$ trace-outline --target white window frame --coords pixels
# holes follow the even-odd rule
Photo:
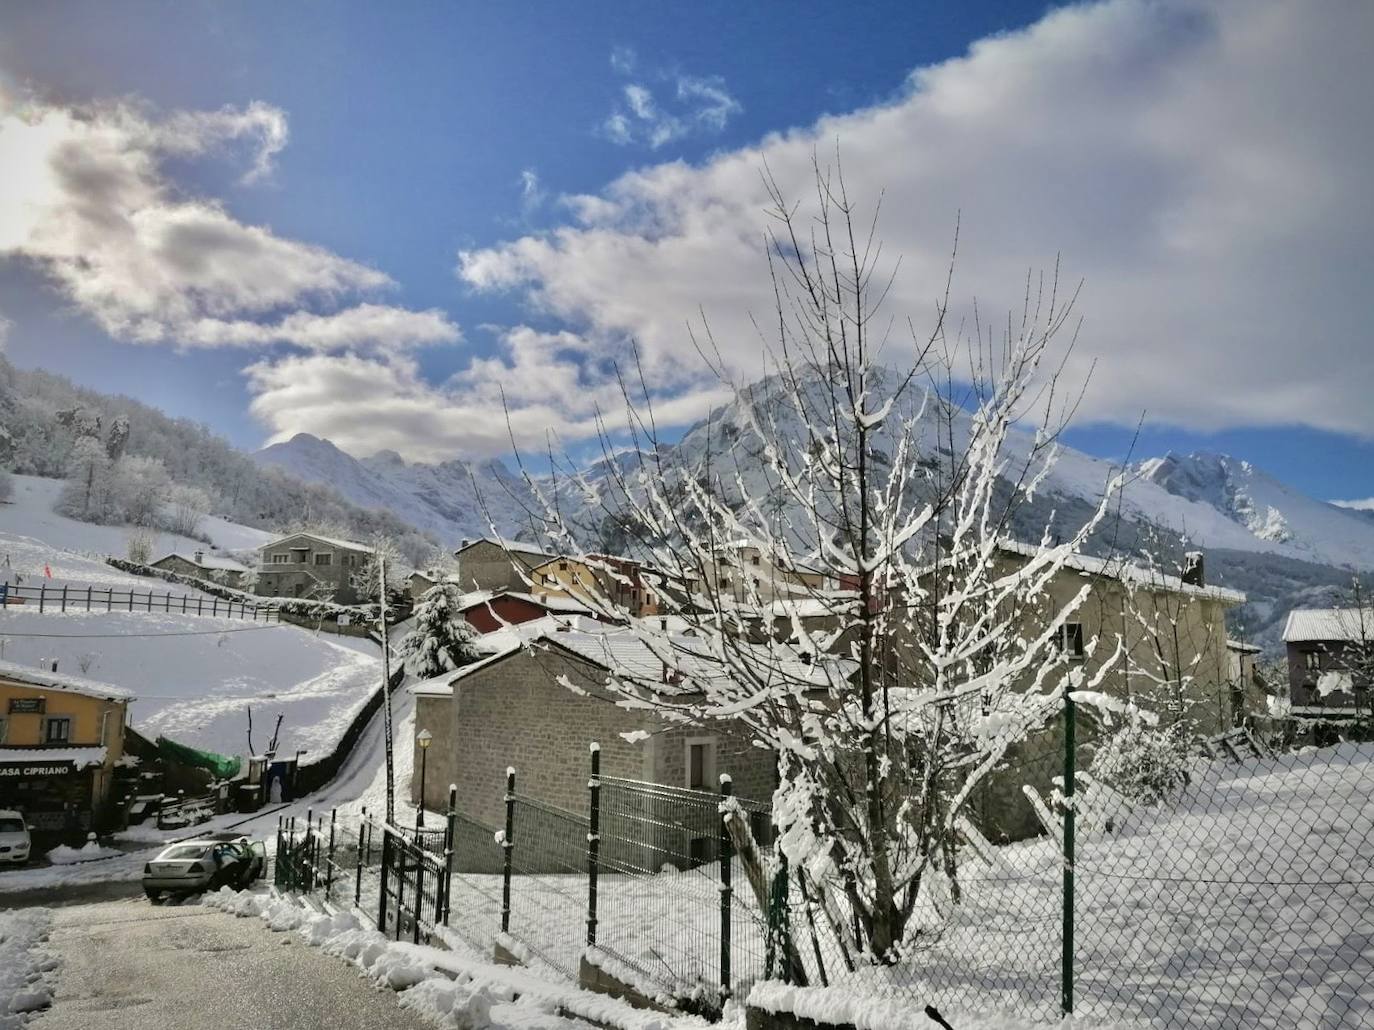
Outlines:
[[[270,558],[269,565],[290,564],[290,553],[275,552],[270,554]]]
[[[56,744],[63,744],[70,745],[72,741],[72,717],[65,715],[44,716],[42,731],[42,741],[43,745]],[[60,740],[52,739],[50,728],[55,723],[66,723],[66,735]]]
[[[684,741],[684,786],[688,789],[700,789],[714,792],[718,786],[717,763],[717,738],[713,736],[688,737]],[[691,780],[691,772],[692,750],[693,746],[705,746],[702,774],[703,784],[699,787],[693,787]]]

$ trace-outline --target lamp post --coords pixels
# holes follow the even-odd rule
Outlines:
[[[423,728],[417,733],[416,742],[420,750],[421,762],[420,780],[419,803],[417,822],[417,827],[424,827],[425,799],[425,781],[426,759],[427,750],[432,742],[432,736],[428,730]]]

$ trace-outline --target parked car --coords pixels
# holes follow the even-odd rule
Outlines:
[[[241,890],[260,877],[265,867],[265,845],[246,836],[231,837],[225,833],[171,844],[145,866],[142,881],[145,893],[151,901],[157,901],[162,894],[187,895],[226,886]]]
[[[23,815],[18,811],[0,809],[0,863],[8,863],[21,864],[27,862],[30,856],[31,844],[31,836]]]

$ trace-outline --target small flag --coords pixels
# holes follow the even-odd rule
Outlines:
[[[46,578],[51,579],[52,577],[52,573],[49,565],[45,563],[44,568],[44,574]]]

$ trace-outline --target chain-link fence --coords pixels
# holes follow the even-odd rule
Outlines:
[[[937,1007],[947,1014],[999,1010],[1032,1021],[1055,1022],[1069,1006],[1077,1017],[1151,1027],[1317,1028],[1371,1025],[1374,1020],[1374,747],[1354,744],[1276,754],[1242,734],[1181,758],[1116,767],[1113,777],[1089,768],[1104,739],[1073,746],[1073,800],[1066,799],[1063,750],[1012,763],[990,783],[988,804],[963,821],[953,876],[931,869],[908,926],[904,954],[894,966],[867,965],[846,954],[850,910],[839,888],[823,899],[804,895],[798,877],[788,876],[769,922],[789,935],[807,984],[828,985],[855,996]],[[1023,817],[1039,823],[1039,836],[992,845],[979,824],[1012,825]],[[779,953],[769,971],[780,978],[789,972]]]
[[[421,904],[435,930],[488,954],[498,945],[529,965],[573,981],[590,965],[647,995],[710,1014],[759,979],[787,979],[904,1007],[932,1004],[948,1015],[996,1010],[1029,1022],[1055,1023],[1068,1005],[1082,1018],[1153,1027],[1318,1028],[1367,1025],[1374,1020],[1374,744],[1347,744],[1274,753],[1244,734],[1166,754],[1143,752],[1104,766],[1109,739],[1101,728],[1082,727],[1071,749],[1058,734],[1044,747],[1023,749],[980,788],[959,820],[952,863],[929,866],[904,932],[899,962],[884,966],[861,958],[860,934],[843,883],[798,876],[773,849],[769,806],[749,800],[599,775],[594,756],[586,813],[567,812],[507,786],[507,823],[500,831],[453,812],[452,830],[401,831],[408,849],[428,861]],[[383,828],[367,819],[351,826],[329,817],[282,827],[275,861],[279,884],[352,900],[375,919],[382,910]],[[738,815],[751,832],[730,834],[721,811]],[[1064,788],[1066,767],[1074,769],[1072,799]]]

